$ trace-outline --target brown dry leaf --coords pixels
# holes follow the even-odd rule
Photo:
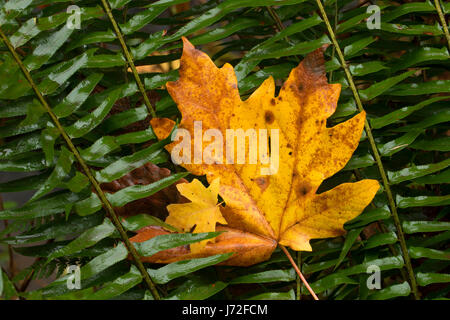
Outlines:
[[[172,70],[178,69],[180,64],[180,60],[179,59],[177,60],[172,60],[168,62],[164,62],[159,64],[145,65],[136,66],[136,69],[139,74],[154,73],[166,73]],[[155,52],[150,55],[151,56],[159,56],[169,54],[171,53],[167,51],[158,51],[160,52]],[[132,69],[129,67],[126,72],[132,73]]]
[[[138,101],[134,103],[130,101],[129,97],[124,97],[116,101],[113,106],[106,119],[112,116],[138,107],[144,104],[144,100],[141,96]],[[149,124],[150,114],[146,119],[134,122],[122,128],[115,130],[110,134],[114,136],[119,135],[126,133],[135,132],[145,130],[149,128]],[[157,91],[153,90],[147,90],[146,93],[152,105],[155,105],[161,98]],[[98,93],[104,92],[107,88],[97,85],[93,92]],[[92,112],[95,108],[89,111]]]
[[[221,263],[222,265],[247,266],[269,259],[277,244],[275,240],[223,226],[218,225],[215,231],[222,232],[219,236],[215,238],[215,242],[209,242],[201,252],[193,253],[188,246],[182,246],[167,250],[161,251],[150,257],[142,257],[142,262],[157,263],[170,263],[182,260],[205,257],[219,254],[230,253],[235,253],[229,259]],[[169,232],[160,227],[153,226],[149,226],[139,230],[138,234],[129,240],[133,242],[143,242],[160,235],[169,234]]]
[[[276,97],[273,77],[268,78],[245,102],[241,100],[234,71],[231,65],[227,64],[218,69],[207,55],[196,49],[184,38],[184,44],[179,81],[167,83],[167,88],[183,116],[179,128],[185,128],[194,137],[194,121],[202,121],[202,130],[218,129],[225,138],[227,129],[267,129],[273,141],[272,129],[279,129],[279,169],[269,168],[262,163],[249,164],[249,145],[245,145],[246,160],[244,164],[227,164],[225,139],[202,144],[201,152],[215,144],[225,150],[222,155],[216,152],[210,154],[214,161],[210,164],[204,163],[180,164],[195,175],[206,175],[209,183],[220,177],[219,193],[227,205],[222,213],[230,228],[241,230],[246,234],[256,234],[296,250],[311,251],[309,239],[333,237],[344,234],[343,223],[359,215],[372,200],[379,187],[377,180],[364,180],[354,183],[346,183],[321,194],[316,193],[322,181],[341,170],[351,157],[359,142],[365,121],[365,112],[360,113],[351,119],[332,128],[326,127],[326,119],[334,113],[340,93],[340,84],[328,84],[325,75],[322,49],[312,52],[292,71]],[[169,119],[151,119],[151,125],[160,140],[169,135],[175,123]],[[259,257],[255,251],[254,264],[264,260],[267,252],[262,249]],[[170,151],[180,149],[177,141],[165,147]],[[192,142],[191,149],[193,160],[196,145]],[[180,260],[186,257],[179,255]]]
[[[159,191],[153,195],[145,198],[133,201],[120,208],[114,208],[115,212],[122,217],[128,217],[133,215],[145,213],[150,214],[158,218],[163,220],[168,216],[168,212],[166,206],[172,203],[177,203],[187,201],[180,194],[177,189],[176,185],[188,182],[184,179],[181,179],[172,185]],[[151,163],[147,163],[120,178],[109,183],[105,183],[101,184],[101,189],[108,193],[114,193],[124,188],[135,185],[147,185],[167,177],[171,174],[170,170],[166,168],[161,168],[156,165]]]

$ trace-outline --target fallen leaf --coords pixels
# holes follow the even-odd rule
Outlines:
[[[195,175],[206,175],[209,183],[220,177],[219,193],[226,205],[222,213],[230,228],[274,240],[295,250],[311,251],[310,239],[333,237],[344,234],[343,223],[359,215],[372,200],[379,187],[377,180],[364,180],[354,183],[346,183],[321,194],[316,193],[323,180],[341,170],[351,157],[359,142],[365,121],[365,113],[361,112],[349,120],[331,128],[327,127],[326,121],[335,111],[340,92],[340,84],[327,84],[322,48],[312,52],[292,71],[276,97],[274,80],[271,76],[245,101],[241,100],[234,71],[231,65],[227,64],[218,69],[207,55],[195,49],[187,39],[183,38],[184,44],[179,81],[167,83],[167,88],[183,116],[179,128],[187,129],[194,138],[194,121],[202,121],[203,132],[209,129],[218,129],[225,138],[227,129],[279,129],[279,170],[270,175],[260,173],[263,163],[249,164],[248,157],[249,145],[245,146],[246,164],[226,164],[226,157],[216,157],[212,164],[203,163],[180,164]],[[169,119],[152,119],[151,124],[159,139],[167,138],[176,122]],[[254,257],[253,263],[262,262],[266,254],[263,249],[264,255]],[[180,142],[173,142],[165,147],[170,151]],[[191,151],[193,160],[195,147],[192,140]],[[208,147],[208,143],[203,143],[201,151]],[[227,143],[223,140],[223,151]],[[187,257],[180,255],[179,260]]]
[[[114,104],[106,119],[110,118],[111,116],[119,114],[124,112],[129,111],[143,105],[145,103],[143,98],[141,96],[137,102],[132,103],[128,96],[117,100]],[[117,129],[110,133],[112,134],[110,135],[117,136],[127,133],[141,131],[145,130],[149,128],[149,123],[150,115],[148,115],[146,119],[134,122],[122,128]],[[155,105],[161,98],[157,91],[153,90],[147,90],[146,94],[152,105]],[[97,94],[104,92],[107,88],[97,85],[93,92]],[[149,145],[149,143],[145,143],[144,145]]]
[[[174,60],[167,62],[163,62],[159,64],[144,65],[136,66],[136,69],[139,74],[154,73],[166,73],[172,70],[180,68],[179,67],[180,63],[179,58],[178,60]],[[167,51],[159,51],[151,54],[148,56],[154,56],[152,57],[167,55],[171,53]],[[129,67],[126,72],[132,73],[132,69]],[[186,4],[189,5],[189,3]]]
[[[177,203],[186,201],[177,190],[176,185],[182,183],[187,183],[186,179],[181,179],[172,185],[159,191],[153,195],[145,198],[133,201],[120,208],[114,208],[115,212],[120,216],[124,217],[128,217],[133,215],[147,213],[163,220],[168,216],[168,212],[166,206],[172,203]],[[135,185],[147,185],[167,177],[172,173],[168,168],[161,168],[156,165],[151,163],[147,163],[120,178],[109,183],[105,183],[101,184],[102,190],[108,193],[114,193],[127,187]]]
[[[219,236],[215,238],[215,242],[209,242],[201,252],[192,252],[188,246],[182,246],[167,250],[163,250],[149,257],[142,257],[141,261],[151,263],[170,263],[183,260],[206,257],[219,254],[228,253],[235,253],[229,259],[221,263],[221,265],[248,266],[269,259],[277,244],[275,240],[224,226],[217,225],[216,231],[223,232]],[[149,226],[139,230],[138,234],[131,238],[130,241],[135,242],[144,242],[154,237],[165,234],[169,234],[169,232],[160,227]]]
[[[221,213],[218,204],[217,206],[219,187],[219,179],[214,180],[208,188],[205,188],[199,180],[195,179],[190,183],[177,184],[177,188],[181,195],[192,201],[190,203],[178,204],[171,204],[166,207],[169,212],[166,222],[171,225],[186,232],[200,233],[205,232],[214,232],[216,228],[216,223],[227,224]],[[190,245],[192,253],[197,253],[204,249],[208,241],[215,241],[214,240],[206,240],[196,243]]]

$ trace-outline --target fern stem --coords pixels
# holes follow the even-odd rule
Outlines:
[[[12,247],[9,243],[7,247],[8,251],[8,265],[11,276],[11,278],[13,278],[15,274],[15,266],[14,255]],[[5,209],[4,206],[4,202],[2,197],[0,193],[0,211],[2,211]],[[8,220],[4,220],[4,227],[7,228],[8,226]],[[9,234],[7,234],[6,237],[9,237]]]
[[[280,32],[284,30],[285,30],[285,28],[282,22],[275,9],[270,6],[266,6],[266,8],[269,13],[269,14],[274,21],[276,26],[277,31]],[[284,39],[289,45],[293,45],[294,43],[290,40],[288,36],[285,36]],[[295,60],[299,63],[300,59],[297,55],[294,55]]]
[[[394,199],[387,176],[384,169],[383,164],[372,133],[368,120],[366,118],[365,123],[365,130],[373,153],[380,173],[385,191],[387,196],[390,209],[397,232],[402,252],[409,278],[411,289],[416,300],[420,299],[416,281],[404,235]],[[359,94],[347,65],[343,54],[329,21],[321,0],[316,0],[323,19],[326,25],[333,44],[339,57],[342,66],[344,70],[349,84],[354,96],[357,105],[360,112],[364,111],[364,109]]]
[[[158,300],[160,299],[159,293],[142,263],[135,248],[131,243],[118,217],[103,191],[91,172],[89,168],[68,135],[38,88],[36,84],[7,37],[0,27],[0,36],[13,56],[20,69],[33,89],[40,102],[50,116],[56,127],[81,166],[98,195],[103,205],[112,218],[114,224],[144,279],[152,293],[153,297]]]
[[[275,11],[271,6],[266,6],[266,8],[268,11],[270,15],[276,24],[279,33],[285,29],[283,25],[281,20],[278,15]],[[285,39],[287,40],[286,37]]]
[[[388,231],[385,225],[382,220],[380,220],[376,222],[376,223],[382,233],[388,233]],[[389,249],[391,253],[395,256],[399,256],[399,253],[397,249],[394,245],[390,244],[388,244]],[[408,276],[405,271],[404,268],[401,268],[400,271],[402,278],[404,281],[408,281]],[[357,180],[362,180],[362,176],[358,168],[353,171]],[[369,205],[374,209],[376,209],[376,207],[373,202]]]
[[[304,277],[288,250],[282,245],[277,245],[281,248],[288,258],[290,262],[294,268],[299,277],[302,281],[315,300],[319,300],[319,299],[307,281]]]
[[[13,277],[9,275],[8,274],[4,268],[0,265],[0,276],[1,278],[3,274],[12,285],[17,293],[19,293],[18,289],[16,285],[12,280]],[[19,298],[19,300],[26,300],[18,294],[18,296],[13,296],[11,300],[14,300],[15,297]],[[0,292],[0,294],[0,299],[2,296]],[[3,281],[3,279],[0,280]]]
[[[26,276],[21,285],[18,289],[18,292],[21,293],[25,292],[33,279],[33,277],[35,273],[35,269],[32,269],[30,273]],[[40,256],[39,258],[35,258],[37,259],[30,265],[32,266],[37,262],[43,259]]]
[[[334,22],[333,31],[335,31],[337,27],[338,17],[338,1],[335,1],[335,9]],[[331,57],[333,61],[335,56],[336,50],[335,45],[334,47],[333,45],[332,51],[332,55]],[[329,79],[330,84],[333,80],[333,70],[331,70],[330,72]]]
[[[131,69],[135,79],[137,85],[143,97],[145,103],[149,112],[154,119],[156,114],[154,109],[148,97],[143,84],[138,73],[131,53],[128,49],[121,31],[112,13],[111,9],[107,0],[101,0],[102,3],[105,10],[114,29],[116,35],[119,41],[128,63]]]
[[[446,22],[445,17],[442,11],[439,0],[434,0],[435,6],[439,16],[441,24],[444,30],[444,34],[445,34],[447,40],[447,44],[450,51],[450,34],[448,28],[448,26]]]

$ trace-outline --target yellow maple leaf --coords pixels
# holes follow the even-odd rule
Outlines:
[[[310,239],[333,237],[344,234],[343,223],[359,215],[372,200],[379,187],[377,180],[364,180],[354,183],[346,183],[318,195],[317,190],[323,181],[343,168],[351,157],[359,142],[365,121],[365,113],[361,112],[349,120],[331,128],[327,127],[326,121],[335,111],[340,92],[340,84],[328,84],[325,75],[323,52],[319,49],[311,53],[293,70],[276,97],[274,80],[271,76],[245,101],[241,100],[234,71],[231,65],[227,64],[218,69],[208,56],[195,48],[184,37],[179,81],[167,83],[167,88],[182,114],[182,120],[178,128],[186,129],[193,137],[196,132],[194,122],[202,121],[202,130],[217,129],[225,136],[227,129],[241,129],[245,132],[249,129],[279,130],[279,170],[269,169],[269,174],[262,174],[263,163],[250,163],[249,144],[244,145],[246,162],[229,164],[224,154],[214,155],[214,161],[180,164],[195,175],[205,175],[210,183],[220,177],[219,193],[226,203],[222,213],[229,227],[275,241],[279,244],[288,246],[295,250],[311,251]],[[169,119],[151,119],[151,125],[159,139],[167,138],[176,123]],[[261,241],[261,256],[253,256],[253,264],[267,259],[267,250],[273,243]],[[192,141],[191,150],[194,158],[196,152],[204,153],[210,145],[203,143],[200,147]],[[171,152],[180,141],[176,141],[165,147]],[[222,141],[223,150],[229,151],[226,142]]]
[[[227,224],[219,209],[217,203],[219,188],[219,178],[212,182],[208,188],[205,188],[199,180],[195,179],[190,183],[177,184],[177,188],[181,195],[192,201],[189,203],[175,204],[171,204],[167,206],[169,214],[165,222],[186,232],[200,233],[205,232],[214,232],[216,229],[216,223]],[[196,243],[190,245],[191,250],[194,254],[204,249],[208,241],[214,242],[214,239],[210,240],[206,240]]]

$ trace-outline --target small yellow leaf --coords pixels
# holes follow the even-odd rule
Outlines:
[[[217,201],[219,189],[219,179],[215,179],[207,189],[199,180],[195,179],[190,183],[177,184],[177,189],[182,195],[191,201],[190,203],[176,204],[172,204],[167,207],[169,214],[166,220],[167,223],[186,232],[202,233],[203,232],[214,232],[216,228],[216,223],[227,224],[220,211]],[[205,240],[201,242],[193,244],[190,247],[192,252],[195,253],[203,249],[208,241],[215,241],[213,240]]]

